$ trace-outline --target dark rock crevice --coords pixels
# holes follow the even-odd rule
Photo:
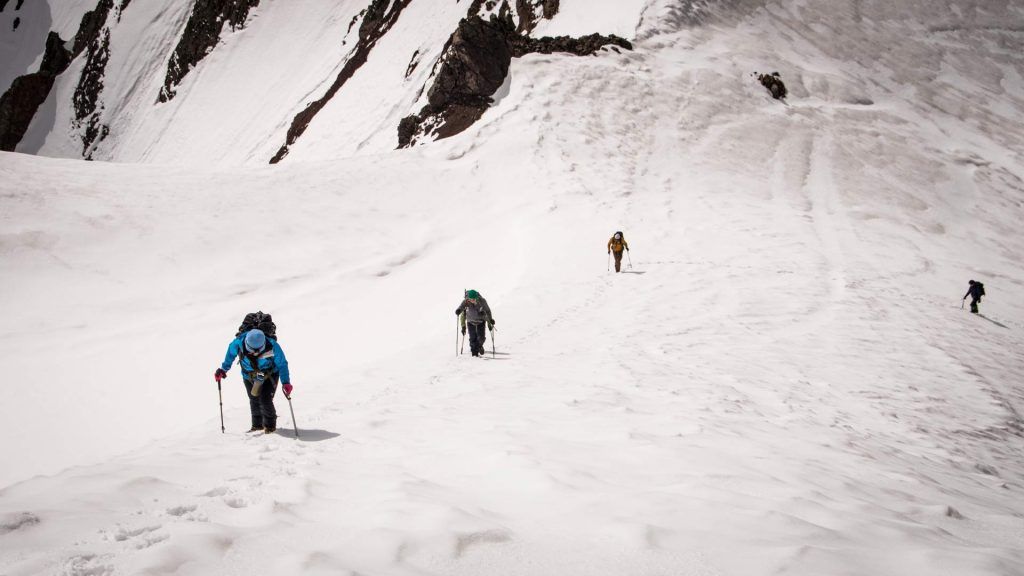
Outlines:
[[[105,69],[109,58],[109,48],[110,34],[109,29],[104,29],[100,35],[89,44],[86,63],[73,96],[73,105],[75,112],[74,128],[82,130],[83,157],[91,160],[93,146],[103,139],[109,132],[109,127],[100,123],[100,114],[103,108],[99,98],[104,86]]]
[[[373,0],[365,11],[359,30],[359,40],[339,74],[323,96],[310,104],[295,116],[287,133],[285,142],[271,159],[270,164],[276,164],[286,157],[290,148],[306,130],[313,119],[327,104],[366,61],[379,40],[391,29],[410,0],[395,0],[392,5],[390,0]]]
[[[409,63],[405,74],[405,78],[409,78],[419,65],[419,61],[420,51],[416,50],[411,58]]]
[[[424,136],[432,135],[440,139],[460,133],[478,120],[493,102],[492,96],[504,83],[513,57],[520,57],[532,53],[564,52],[581,56],[594,54],[607,45],[631,50],[633,45],[620,37],[594,34],[578,38],[566,37],[554,37],[532,38],[520,32],[510,15],[492,16],[488,21],[474,15],[463,19],[447,43],[435,71],[433,83],[427,92],[428,103],[416,114],[403,118],[398,127],[399,148],[409,147]]]
[[[109,129],[99,121],[102,108],[100,97],[103,90],[106,67],[109,57],[110,33],[108,23],[109,16],[114,7],[114,0],[100,0],[96,9],[88,13],[84,16],[75,40],[76,55],[86,52],[86,60],[72,99],[75,116],[73,127],[80,131],[83,148],[82,154],[85,159],[91,160],[93,147],[109,133]],[[125,3],[121,2],[118,14],[118,19]]]
[[[175,89],[187,74],[194,67],[213,50],[219,41],[224,25],[228,24],[233,31],[243,27],[251,9],[256,8],[261,0],[196,0],[184,31],[168,63],[164,84],[158,96],[158,102],[165,103],[172,99],[176,93]]]

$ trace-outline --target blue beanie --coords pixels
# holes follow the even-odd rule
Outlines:
[[[248,332],[245,337],[245,345],[247,350],[252,353],[258,352],[263,349],[266,343],[266,338],[263,332],[258,329],[253,329]]]

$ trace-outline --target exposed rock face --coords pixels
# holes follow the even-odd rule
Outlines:
[[[313,119],[365,62],[378,41],[392,28],[403,10],[412,0],[391,0],[373,0],[363,15],[363,20],[359,29],[359,41],[342,69],[331,86],[323,96],[310,104],[294,118],[286,136],[286,140],[271,160],[270,164],[276,164],[286,157],[290,148],[306,130]]]
[[[100,123],[99,114],[102,110],[100,95],[102,91],[106,65],[109,59],[109,46],[110,34],[109,29],[104,29],[98,37],[89,43],[87,60],[73,97],[73,103],[76,117],[75,128],[84,129],[82,134],[83,148],[83,158],[91,159],[93,146],[105,137],[109,131],[108,127]]]
[[[82,53],[95,39],[99,37],[101,31],[106,24],[109,13],[113,6],[113,0],[99,0],[97,7],[93,10],[86,13],[83,17],[78,31],[75,37],[73,52],[75,57]]]
[[[0,13],[2,13],[5,9],[8,2],[8,0],[0,0]]]
[[[540,19],[551,19],[556,15],[559,9],[559,0],[516,0],[516,9],[519,16],[519,24],[517,31],[523,34],[528,34],[533,31]]]
[[[110,34],[108,26],[108,19],[114,7],[114,0],[100,0],[95,9],[85,14],[75,38],[74,53],[76,57],[83,52],[87,54],[86,61],[73,97],[73,106],[75,110],[74,127],[81,130],[83,146],[83,158],[91,159],[94,144],[103,139],[109,131],[107,127],[100,124],[99,113],[102,109],[100,102],[106,65],[109,58],[109,44]]]
[[[774,72],[771,74],[762,74],[758,75],[759,82],[772,94],[773,98],[781,100],[786,98],[788,92],[778,72]]]
[[[579,38],[563,37],[534,39],[522,34],[514,24],[510,16],[492,17],[485,21],[477,15],[462,20],[446,46],[438,65],[433,84],[427,92],[428,102],[417,114],[403,118],[398,127],[399,148],[408,147],[423,135],[432,134],[439,139],[458,134],[479,119],[493,101],[491,97],[505,81],[512,58],[534,53],[565,52],[581,56],[590,55],[609,45],[632,49],[632,45],[620,37],[594,34]]]
[[[8,90],[0,99],[0,150],[13,151],[21,141],[38,109],[46,100],[57,76],[65,71],[73,59],[88,49],[88,59],[74,96],[77,122],[84,126],[83,142],[86,151],[106,134],[106,127],[100,126],[96,115],[105,67],[109,56],[109,32],[106,28],[107,19],[114,5],[114,0],[99,0],[95,9],[86,13],[83,17],[70,52],[64,48],[65,42],[54,32],[49,33],[42,63],[39,71],[16,79]],[[122,0],[122,7],[128,4]]]
[[[0,151],[14,151],[24,136],[37,110],[47,98],[57,76],[66,70],[73,58],[73,54],[64,48],[65,43],[56,32],[50,32],[47,38],[44,55],[39,71],[16,78],[0,99]]]
[[[157,99],[162,103],[171,100],[175,95],[175,88],[194,66],[206,56],[218,44],[225,22],[234,30],[243,27],[251,9],[258,6],[260,0],[196,0],[184,32],[170,59],[164,84]],[[124,0],[124,6],[131,0]]]
[[[489,104],[491,95],[501,86],[507,74],[513,54],[510,39],[513,34],[506,22],[496,19],[485,21],[478,17],[461,20],[457,29],[450,38],[443,53],[442,64],[435,77],[434,83],[427,92],[429,105],[439,110],[449,104]]]

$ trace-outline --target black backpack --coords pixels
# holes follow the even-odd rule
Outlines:
[[[236,334],[236,338],[254,329],[258,329],[262,331],[267,338],[277,341],[276,330],[276,326],[270,314],[260,311],[247,314],[238,329]]]
[[[976,282],[977,285],[979,289],[979,296],[985,296],[985,292],[984,285],[980,282]]]

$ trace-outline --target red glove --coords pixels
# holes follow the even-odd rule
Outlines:
[[[286,397],[290,397],[291,393],[292,393],[293,387],[290,383],[284,383],[283,385],[283,389]]]
[[[227,374],[223,369],[219,368],[215,371],[215,379],[219,385],[222,379],[226,379],[227,375]]]

